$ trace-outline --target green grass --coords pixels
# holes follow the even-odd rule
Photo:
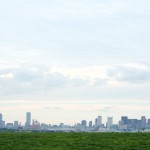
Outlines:
[[[0,133],[0,150],[129,150],[150,150],[150,133]]]

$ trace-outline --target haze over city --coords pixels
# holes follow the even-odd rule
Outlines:
[[[91,120],[97,116],[103,116],[105,123],[108,116],[113,116],[115,123],[119,120],[120,116],[129,116],[129,118],[139,118],[143,115],[150,119],[150,44],[149,40],[150,34],[150,0],[107,0],[103,1],[93,0],[35,0],[12,0],[0,1],[0,113],[2,113],[6,122],[10,121],[18,120],[25,123],[25,112],[32,112],[33,118],[37,119],[41,122],[56,124],[62,122],[66,124],[73,124],[82,120]]]

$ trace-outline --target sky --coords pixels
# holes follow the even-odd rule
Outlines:
[[[3,119],[7,122],[18,120],[25,124],[25,112],[32,112],[32,118],[37,119],[41,122],[56,124],[63,122],[67,124],[74,124],[84,119],[88,120],[94,120],[99,115],[103,116],[103,123],[105,123],[108,116],[113,116],[115,123],[119,120],[121,115],[127,115],[131,118],[139,118],[143,115],[150,118],[150,30],[150,0],[139,0],[66,0],[8,0],[2,1],[0,1],[0,110],[3,115]]]

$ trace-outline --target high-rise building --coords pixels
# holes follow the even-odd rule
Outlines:
[[[97,117],[95,120],[95,127],[97,127]]]
[[[31,114],[32,113],[28,112],[26,114],[26,127],[30,127],[31,123]]]
[[[2,114],[0,112],[0,123],[2,120]]]
[[[137,129],[140,130],[141,128],[141,120],[137,120]]]
[[[148,119],[148,125],[150,125],[150,119]]]
[[[2,121],[2,127],[5,127],[5,121]]]
[[[108,117],[107,120],[107,128],[110,129],[112,127],[113,123],[113,117]]]
[[[0,128],[4,127],[3,126],[3,121],[2,117],[3,117],[1,113],[0,115]]]
[[[92,128],[92,121],[89,121],[89,127]]]
[[[20,126],[19,125],[18,121],[14,121],[14,129],[16,129]]]
[[[97,127],[100,127],[102,123],[102,116],[98,116],[97,121]]]
[[[121,121],[123,121],[123,124],[126,125],[128,124],[128,117],[126,116],[121,116]]]
[[[141,116],[141,129],[144,129],[146,124],[146,117],[145,116]]]
[[[81,123],[81,125],[86,127],[87,125],[87,121],[86,120],[82,120]]]
[[[130,124],[132,129],[136,130],[137,128],[137,119],[130,119]]]

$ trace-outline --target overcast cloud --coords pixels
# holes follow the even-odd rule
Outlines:
[[[21,101],[26,100],[30,100],[41,101],[48,100],[49,102],[53,100],[64,100],[66,99],[70,101],[77,100],[81,102],[87,100],[97,100],[100,102],[105,99],[109,99],[112,103],[122,99],[127,103],[134,99],[134,103],[137,107],[141,105],[137,104],[135,100],[139,100],[144,103],[150,100],[150,60],[150,44],[149,40],[150,34],[150,0],[107,0],[103,1],[93,0],[18,0],[4,0],[0,2],[0,101],[12,100],[13,101],[17,100]],[[114,114],[113,106],[109,103],[110,108],[109,112]],[[57,108],[49,106],[42,108]],[[99,107],[94,110],[104,110]],[[116,107],[120,104],[115,103]],[[103,113],[104,111],[97,113]]]

